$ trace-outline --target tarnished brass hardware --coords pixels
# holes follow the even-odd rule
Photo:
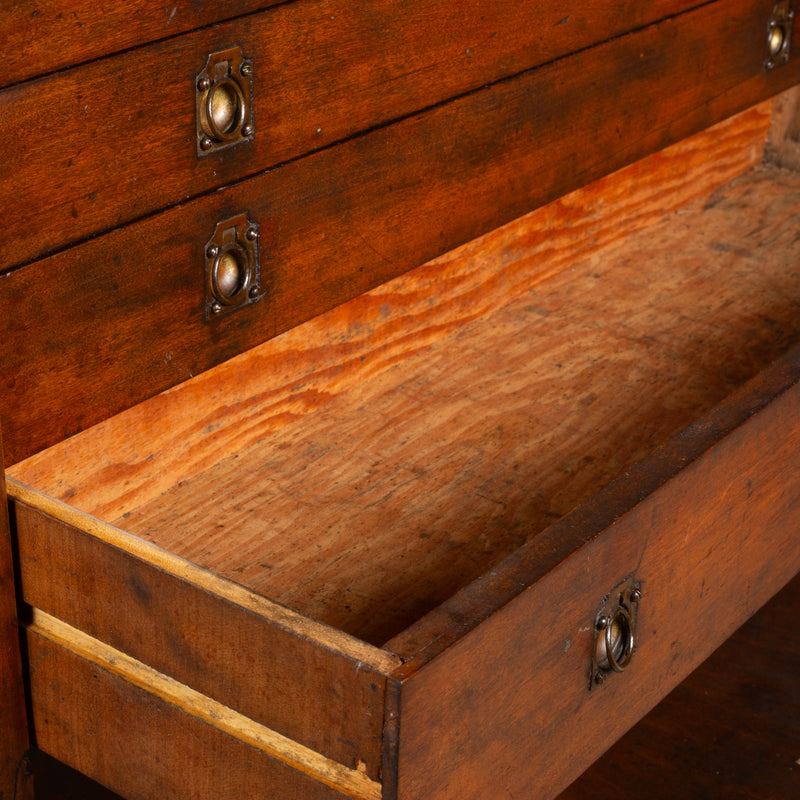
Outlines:
[[[789,59],[795,12],[789,0],[783,0],[777,3],[773,10],[767,25],[767,37],[766,44],[767,54],[764,64],[765,71],[769,71],[782,64],[787,63]]]
[[[226,50],[210,54],[204,68],[196,77],[196,139],[198,156],[206,155],[253,138],[255,130],[254,126],[252,101],[253,95],[253,64],[243,56],[241,49],[237,46]]]
[[[206,319],[211,320],[258,301],[263,295],[261,291],[258,241],[259,237],[258,225],[250,220],[247,213],[217,223],[212,238],[205,244],[205,267],[206,273],[205,306]]]
[[[642,595],[640,584],[630,577],[613,590],[605,599],[602,607],[595,620],[595,636],[589,685],[590,689],[603,683],[611,673],[624,671],[634,655],[636,622],[639,604]]]

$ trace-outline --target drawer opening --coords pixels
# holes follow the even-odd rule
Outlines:
[[[800,275],[796,229],[800,175],[759,165],[769,109],[762,106],[564,198],[10,468],[8,475],[302,614],[372,644],[384,645],[597,492],[787,351],[800,335]]]

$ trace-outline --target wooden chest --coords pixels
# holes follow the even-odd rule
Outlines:
[[[4,231],[0,241],[0,402],[8,508],[0,569],[4,701],[0,721],[0,799],[33,791],[22,765],[31,746],[125,797],[452,800],[557,796],[800,571],[800,284],[798,129],[793,3],[747,0],[564,3],[409,0],[111,4],[17,3],[0,22],[5,57],[1,96]]]

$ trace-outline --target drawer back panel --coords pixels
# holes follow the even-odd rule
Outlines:
[[[290,163],[217,193],[210,194],[0,276],[0,301],[4,342],[0,412],[8,465],[141,401],[542,204],[794,84],[800,76],[800,59],[764,73],[764,25],[772,4],[751,0],[709,5],[621,37]],[[261,225],[262,301],[209,323],[204,314],[204,250],[217,222],[245,210]]]

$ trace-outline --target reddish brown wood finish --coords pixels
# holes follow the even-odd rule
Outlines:
[[[796,350],[703,420],[699,421],[589,504],[562,520],[444,607],[420,641],[429,643],[398,672],[408,676],[401,695],[398,797],[402,800],[453,798],[486,798],[500,785],[512,796],[554,797],[800,569],[800,386],[800,351]],[[638,621],[638,649],[626,674],[612,676],[597,691],[588,692],[594,620],[606,594],[629,574],[641,581],[644,593]],[[459,640],[459,631],[476,625],[492,605],[497,611]]]
[[[541,204],[789,86],[800,74],[800,59],[764,75],[762,68],[764,2],[738,0],[732,3],[714,3],[470,95],[436,109],[292,163],[219,194],[208,196],[0,277],[0,301],[8,309],[2,410],[6,425],[7,458],[10,464],[379,284]],[[266,299],[225,320],[207,324],[203,317],[202,247],[218,221],[246,208],[262,226]],[[57,328],[33,324],[33,318],[60,320]],[[645,102],[645,98],[668,98],[669,102]],[[730,52],[747,54],[731,60]]]
[[[33,0],[15,0],[4,5],[0,28],[0,48],[4,55],[4,66],[0,80],[1,87],[159,39],[172,37],[195,28],[274,5],[280,0],[217,0],[213,3],[198,3],[191,0],[176,0],[170,3],[130,2],[115,0],[98,5],[94,0],[49,0],[45,4]]]
[[[23,759],[28,746],[28,736],[20,652],[20,636],[17,624],[17,612],[11,536],[4,473],[0,468],[0,800],[25,800],[32,788],[28,780],[27,769]],[[2,441],[0,437],[0,464],[2,464]]]
[[[664,256],[710,235],[728,240],[732,231],[758,226],[758,202],[727,199],[747,218],[725,226],[726,215],[682,211],[683,219],[692,218],[697,231],[677,243],[663,217],[705,197],[763,160],[764,141],[770,124],[770,103],[764,103],[558,200],[320,316],[9,468],[9,476],[101,519],[115,520],[235,452],[241,452],[393,369],[407,354],[420,353],[455,331],[499,309],[513,299],[591,259],[607,263],[616,244],[651,230],[638,249],[640,257],[624,251],[620,260],[652,262],[652,225],[662,223],[657,237]],[[785,193],[784,181],[763,186],[755,179],[743,193],[766,200]],[[773,231],[761,244],[764,253],[783,249]],[[716,274],[726,277],[734,264],[729,254]],[[706,252],[689,269],[690,274],[707,264]],[[757,244],[752,236],[739,242],[752,253]],[[593,311],[606,316],[608,311],[596,302]],[[793,309],[784,319],[797,317]],[[613,291],[608,302],[616,305]]]
[[[714,798],[718,800],[796,800],[800,786],[800,633],[796,620],[800,603],[800,575],[739,630],[566,791],[559,796],[559,800],[617,800],[621,797],[638,797],[653,800],[672,800],[676,798]]]
[[[11,209],[24,202],[25,214],[6,214],[0,248],[0,270],[259,171],[374,126],[395,119],[692,6],[698,0],[660,0],[620,5],[604,0],[587,10],[585,4],[504,0],[487,6],[475,0],[457,4],[435,0],[374,0],[367,5],[356,0],[298,2],[71,70],[0,93],[0,113],[11,130],[25,130],[25,137],[7,136],[0,141],[0,162],[6,165],[0,184],[0,207]],[[254,63],[256,141],[204,158],[196,157],[194,84],[210,53],[238,44]]]
[[[212,698],[289,737],[351,768],[363,761],[370,776],[377,777],[380,771],[385,679],[378,670],[353,657],[333,651],[287,627],[179,578],[166,567],[149,563],[18,502],[14,505],[19,542],[22,594],[24,601],[53,615]]]
[[[267,796],[272,800],[345,800],[345,796],[201,722],[184,711],[128,683],[117,676],[30,631],[28,638],[34,722],[39,745],[46,751],[127,798],[187,797],[210,800],[226,797],[259,800]]]

